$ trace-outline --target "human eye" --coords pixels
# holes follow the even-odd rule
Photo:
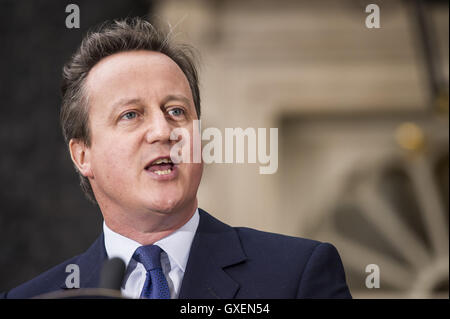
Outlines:
[[[168,111],[169,115],[176,117],[180,117],[180,116],[184,115],[184,110],[181,108],[174,108],[169,110]]]
[[[121,119],[130,120],[135,119],[138,115],[136,111],[129,111],[125,113],[121,116]]]

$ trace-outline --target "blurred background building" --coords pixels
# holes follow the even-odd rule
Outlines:
[[[448,50],[449,20],[448,1],[381,1],[331,0],[309,1],[294,0],[246,1],[225,0],[107,1],[69,1],[50,5],[48,1],[3,1],[0,12],[1,36],[5,44],[1,50],[3,67],[1,91],[0,158],[0,237],[0,291],[11,288],[86,248],[95,238],[101,227],[100,211],[83,199],[58,126],[58,89],[61,65],[77,46],[87,28],[106,19],[150,13],[149,19],[155,23],[170,24],[176,38],[193,44],[201,55],[202,128],[279,128],[279,170],[273,175],[260,175],[257,164],[207,164],[199,192],[199,206],[227,223],[334,243],[341,254],[351,291],[355,298],[449,298],[449,250],[448,187],[449,183]],[[81,11],[81,29],[69,30],[64,27],[65,5],[77,2]],[[380,6],[380,29],[367,29],[365,8],[370,2]],[[377,264],[380,271],[380,288],[366,288],[366,265]]]

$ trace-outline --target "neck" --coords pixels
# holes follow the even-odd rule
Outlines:
[[[159,240],[168,236],[188,222],[194,214],[198,206],[196,197],[192,204],[180,210],[167,213],[164,213],[152,211],[146,211],[145,213],[137,214],[123,213],[125,214],[115,214],[112,216],[102,211],[106,225],[113,231],[119,234],[135,241],[143,245],[151,245]]]

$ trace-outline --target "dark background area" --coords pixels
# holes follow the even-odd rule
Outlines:
[[[105,20],[129,16],[147,16],[151,9],[151,2],[143,0],[94,0],[61,1],[43,0],[0,0],[0,36],[1,40],[0,57],[0,207],[0,291],[8,290],[30,279],[64,260],[82,252],[89,247],[102,230],[102,217],[98,207],[87,201],[79,187],[79,179],[72,165],[68,151],[63,139],[59,122],[61,69],[63,65],[74,52],[88,29]],[[66,14],[65,9],[72,2],[80,7],[80,29],[67,29],[65,25]]]

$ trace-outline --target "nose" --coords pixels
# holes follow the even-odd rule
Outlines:
[[[145,138],[146,142],[150,144],[157,143],[170,143],[170,136],[172,127],[171,126],[162,110],[154,113],[149,121],[146,129]]]

